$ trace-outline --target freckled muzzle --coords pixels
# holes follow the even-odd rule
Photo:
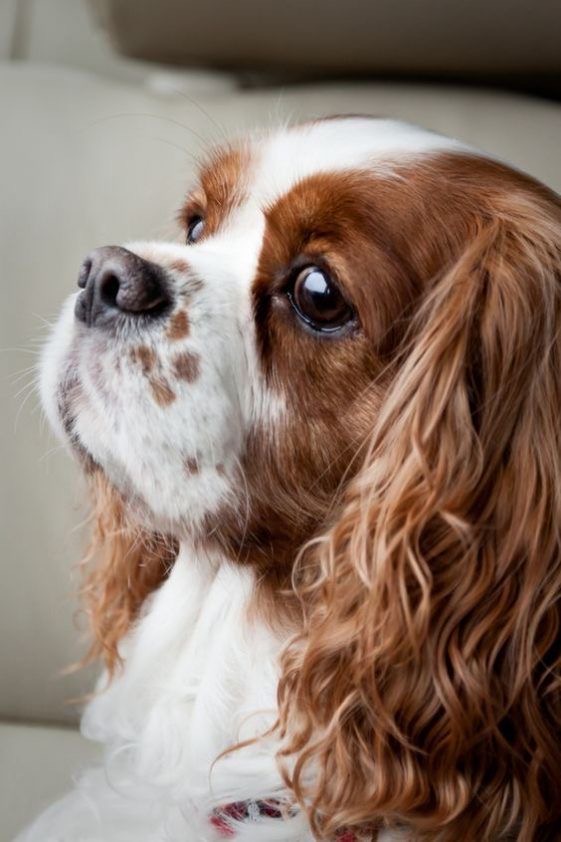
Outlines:
[[[172,298],[170,287],[165,271],[157,265],[140,257],[127,249],[115,246],[109,246],[95,249],[84,259],[78,279],[78,286],[83,290],[76,301],[75,312],[76,318],[88,326],[110,326],[123,314],[133,317],[155,317],[160,315],[172,305]]]

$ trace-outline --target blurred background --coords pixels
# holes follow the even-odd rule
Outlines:
[[[61,670],[81,655],[72,570],[83,548],[85,508],[80,480],[72,462],[44,427],[34,387],[36,352],[64,297],[72,290],[83,255],[93,247],[133,239],[177,237],[174,214],[207,147],[250,128],[335,113],[360,113],[398,117],[473,143],[561,190],[561,3],[549,0],[277,0],[0,0],[0,580],[0,841],[7,840],[43,806],[70,787],[72,774],[96,752],[75,730],[80,707],[66,703],[91,687],[93,670],[62,676]]]

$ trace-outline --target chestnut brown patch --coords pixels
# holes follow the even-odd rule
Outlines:
[[[172,403],[177,397],[165,379],[161,377],[151,377],[149,382],[152,393],[159,406],[166,406]]]
[[[187,312],[184,310],[180,310],[171,317],[166,333],[167,338],[173,341],[184,339],[189,335],[190,329],[190,324]]]
[[[174,358],[173,363],[173,370],[177,378],[188,382],[192,382],[197,379],[200,369],[200,359],[198,355],[191,352],[183,352]]]
[[[147,346],[138,346],[131,349],[130,353],[130,357],[133,363],[140,365],[144,374],[148,374],[153,369],[156,362],[156,354],[154,350]]]

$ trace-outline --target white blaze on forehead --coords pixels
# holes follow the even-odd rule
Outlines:
[[[461,142],[437,134],[422,128],[393,120],[364,117],[342,117],[311,122],[291,127],[256,133],[248,145],[247,168],[243,175],[243,200],[231,213],[219,234],[212,237],[210,250],[214,251],[222,241],[229,251],[240,250],[240,260],[250,277],[255,268],[265,229],[263,213],[271,204],[280,199],[302,180],[321,173],[360,169],[376,171],[391,172],[395,165],[422,155],[443,151],[470,151],[473,155],[476,151]],[[200,253],[205,254],[204,240],[200,247]]]
[[[388,170],[392,165],[416,156],[441,151],[467,151],[469,147],[457,141],[434,133],[422,128],[393,120],[371,118],[351,117],[318,121],[278,131],[258,138],[254,148],[254,173],[250,179],[248,201],[263,208],[283,196],[301,180],[319,173],[357,169]]]
[[[287,193],[299,182],[318,173],[335,172],[358,169],[391,172],[395,165],[417,156],[442,151],[466,151],[470,148],[457,141],[409,124],[393,120],[363,117],[345,117],[318,121],[256,134],[248,146],[247,167],[243,180],[244,199],[233,211],[219,234],[211,237],[207,251],[215,257],[223,246],[234,258],[234,264],[245,281],[244,286],[250,285],[255,273],[265,231],[264,211]],[[195,260],[204,260],[207,249],[203,240],[197,251]]]

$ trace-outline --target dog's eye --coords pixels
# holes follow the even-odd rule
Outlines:
[[[190,221],[188,226],[186,238],[187,244],[192,244],[197,242],[201,237],[204,231],[205,224],[204,219],[200,216],[194,216]]]
[[[314,329],[320,331],[334,331],[341,327],[353,318],[353,310],[345,300],[337,285],[330,277],[327,272],[317,266],[311,265],[301,270],[296,276],[293,287],[288,293],[291,303],[299,317]]]

